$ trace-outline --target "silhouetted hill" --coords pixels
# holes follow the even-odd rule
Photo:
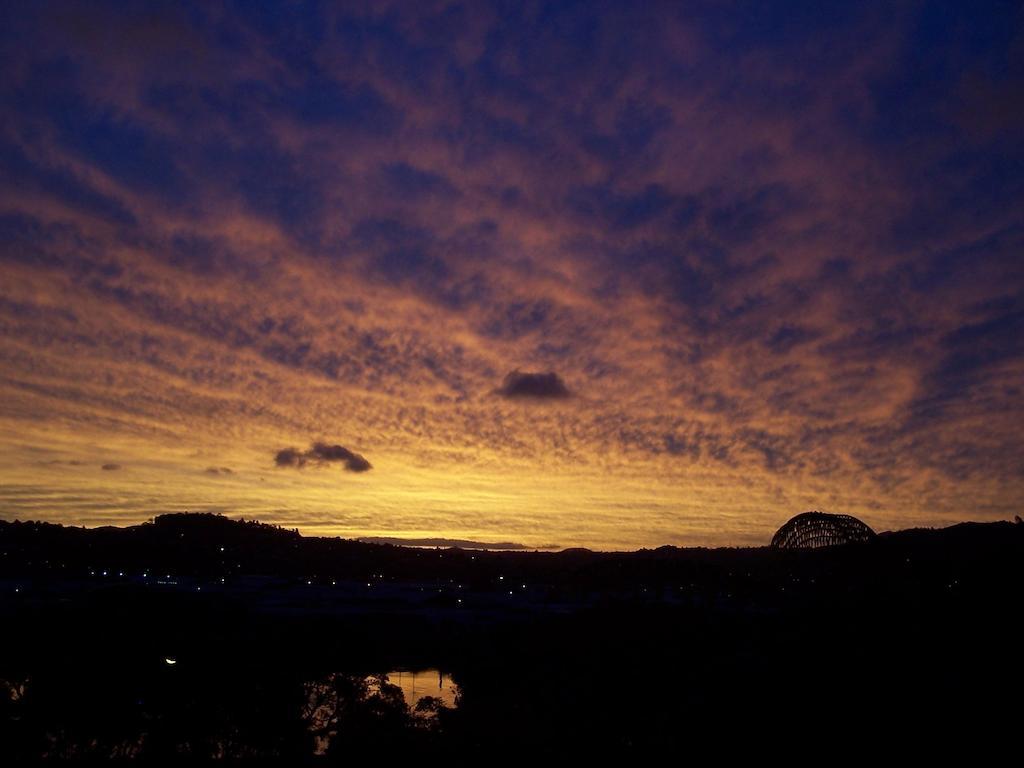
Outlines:
[[[918,567],[930,562],[952,572],[966,567],[986,571],[1024,553],[1024,526],[1008,523],[966,523],[942,529],[918,529],[885,533],[868,543],[806,551],[782,551],[769,548],[680,548],[669,546],[629,553],[602,553],[579,548],[554,552],[491,551],[411,548],[335,538],[309,537],[272,525],[209,514],[167,514],[141,525],[87,529],[45,523],[0,521],[0,575],[93,578],[104,572],[135,577],[145,574],[215,580],[257,575],[321,582],[342,579],[358,580],[459,582],[476,589],[500,589],[524,583],[576,590],[646,590],[650,596],[698,590],[733,600],[779,590],[782,581],[794,579],[790,592],[810,592],[812,574],[817,588],[839,579],[867,585],[879,574],[900,579],[908,560]]]
[[[40,523],[0,522],[0,746],[0,756],[27,759],[54,754],[100,758],[137,751],[154,759],[257,755],[303,764],[312,760],[310,696],[323,691],[335,715],[359,719],[329,735],[344,759],[380,753],[489,758],[514,744],[522,754],[550,755],[652,748],[674,753],[731,743],[774,744],[779,737],[836,752],[856,732],[858,742],[920,743],[922,733],[971,734],[972,744],[990,744],[995,735],[1016,733],[1012,700],[1024,682],[1014,652],[1019,597],[1024,587],[1024,526],[998,523],[886,533],[867,543],[816,550],[661,548],[630,553],[427,550],[303,536],[272,526],[209,515],[168,515],[144,525],[91,530]],[[399,701],[367,691],[367,673],[426,667],[449,670],[461,689],[458,710],[442,713],[429,727],[410,719]]]

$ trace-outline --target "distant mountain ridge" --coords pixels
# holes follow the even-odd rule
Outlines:
[[[915,529],[882,533],[874,542],[821,550],[785,553],[768,548],[682,548],[667,546],[620,554],[577,549],[552,552],[510,550],[488,551],[450,547],[435,550],[337,538],[305,537],[294,531],[252,520],[236,520],[210,513],[179,513],[157,516],[152,522],[125,527],[81,528],[41,522],[0,521],[0,577],[24,574],[86,579],[101,574],[159,574],[223,580],[248,573],[306,580],[354,579],[453,580],[495,585],[502,577],[522,582],[612,584],[656,584],[682,582],[696,578],[729,579],[742,568],[763,571],[793,566],[868,571],[895,567],[908,557],[923,560],[942,558],[954,562],[1024,555],[1024,525],[1009,522],[964,523],[941,529]]]

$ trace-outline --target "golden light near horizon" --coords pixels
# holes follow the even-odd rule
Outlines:
[[[12,46],[1,88],[6,106],[0,141],[0,517],[91,525],[128,524],[184,508],[259,519],[318,535],[436,538],[597,549],[766,543],[780,523],[805,508],[854,514],[877,530],[1011,517],[1024,499],[1022,230],[1012,175],[985,171],[1016,157],[1000,131],[950,117],[951,144],[881,103],[871,86],[893,75],[899,52],[880,41],[853,57],[824,57],[816,72],[794,71],[783,49],[726,57],[712,31],[683,12],[610,11],[598,24],[630,67],[574,55],[572,38],[549,39],[526,20],[509,32],[480,9],[468,10],[458,46],[440,46],[425,32],[428,9],[409,11],[408,24],[367,9],[287,55],[272,31],[239,19],[245,50],[224,45],[213,10],[153,27],[120,14],[89,25],[67,10],[24,13],[38,46]],[[961,115],[960,91],[945,83],[942,98],[927,114]],[[952,161],[964,146],[988,161],[969,173]],[[347,33],[389,28],[392,36],[352,41]],[[868,20],[858,39],[883,40]],[[782,108],[798,93],[802,109]]]

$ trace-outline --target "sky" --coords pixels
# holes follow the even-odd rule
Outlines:
[[[92,526],[135,524],[167,511],[210,511],[297,528],[306,535],[368,536],[604,549],[765,544],[786,519],[810,508],[857,516],[878,530],[1013,518],[1024,506],[1024,18],[1017,2],[418,2],[400,3],[4,3],[0,13],[0,517]]]

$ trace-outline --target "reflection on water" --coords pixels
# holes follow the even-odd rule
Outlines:
[[[450,675],[436,669],[429,669],[417,671],[407,671],[399,670],[387,672],[387,680],[390,684],[398,686],[402,691],[406,702],[411,708],[415,709],[417,703],[422,697],[429,696],[439,699],[446,707],[455,707],[458,690]]]
[[[282,749],[300,754],[311,748],[316,755],[348,755],[380,740],[431,740],[451,722],[460,694],[450,675],[439,670],[394,670],[387,673],[333,672],[311,679],[298,675],[254,677],[245,670],[224,680],[211,668],[191,667],[188,658],[157,656],[146,669],[154,676],[107,677],[102,685],[74,685],[63,675],[50,680],[44,675],[0,676],[0,766],[8,754],[23,750],[30,754],[61,759],[87,756],[125,758],[158,754],[165,750],[181,754],[201,753],[220,758]],[[11,742],[22,731],[25,735]]]
[[[437,669],[422,670],[396,670],[386,673],[368,675],[336,672],[304,684],[305,702],[301,716],[313,740],[315,755],[326,755],[331,748],[345,749],[345,743],[374,728],[392,728],[396,733],[403,728],[427,732],[437,725],[440,712],[456,706],[459,691],[449,675]]]

